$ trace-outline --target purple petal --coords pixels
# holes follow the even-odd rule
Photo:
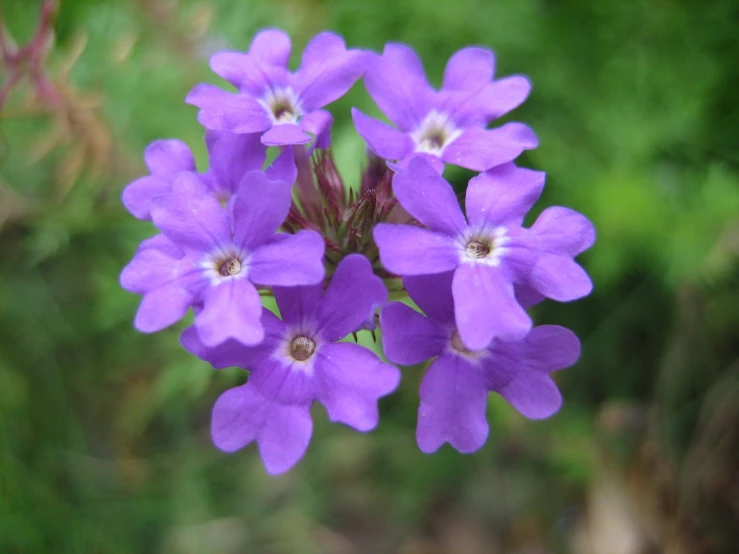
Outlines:
[[[311,141],[311,137],[302,130],[300,126],[295,124],[286,123],[275,125],[263,134],[260,141],[265,145],[270,146],[283,146],[303,144],[307,143]]]
[[[463,454],[477,451],[486,441],[489,429],[486,417],[486,411],[488,390],[479,369],[463,358],[452,354],[445,354],[431,364],[422,382],[420,389],[420,404],[418,412],[417,441],[420,449],[427,454],[434,452],[446,442]]]
[[[562,403],[562,397],[554,381],[546,374],[530,372],[512,380],[509,384],[498,392],[518,411],[527,418],[534,419],[543,419],[549,417],[558,411]]]
[[[454,326],[455,319],[454,312],[454,302],[452,292],[452,284],[454,272],[450,271],[445,273],[407,277],[403,278],[403,283],[411,299],[431,318],[448,326]]]
[[[554,325],[542,325],[533,328],[525,338],[524,344],[525,348],[527,365],[534,370],[547,373],[575,365],[580,356],[580,342],[576,335],[568,329]]]
[[[547,297],[557,301],[566,302],[587,296],[592,290],[592,282],[583,268],[570,257],[552,254],[542,254],[538,259],[530,276],[529,284],[542,294]]]
[[[466,213],[471,226],[487,227],[500,225],[515,226],[520,226],[525,216],[533,205],[538,199],[544,187],[545,173],[518,167],[511,163],[507,163],[494,168],[471,179],[466,192]]]
[[[486,99],[485,108],[486,116],[490,119],[495,119],[511,111],[523,103],[529,95],[531,88],[531,83],[527,77],[516,75],[497,80],[487,86],[483,94]]]
[[[264,107],[255,99],[247,95],[231,93],[209,84],[199,84],[190,91],[186,98],[186,103],[199,107],[198,121],[204,126],[209,129],[221,130],[236,133],[250,133],[263,132],[271,127],[272,123]]]
[[[165,235],[160,233],[142,241],[137,249],[137,253],[149,249],[154,248],[171,257],[177,259],[184,257],[184,252],[169,239]]]
[[[408,135],[382,122],[368,116],[364,114],[356,108],[352,108],[352,116],[356,129],[359,134],[366,142],[369,148],[377,155],[382,158],[392,160],[400,160],[413,151],[413,141]]]
[[[373,429],[377,424],[379,418],[377,400],[395,390],[400,380],[400,371],[395,367],[381,362],[373,352],[357,344],[349,343],[327,344],[318,351],[316,364],[317,392],[318,400],[323,403],[327,410],[329,419],[334,422],[341,422],[363,432]]]
[[[177,174],[183,171],[195,171],[196,167],[194,158],[190,149],[183,141],[173,139],[153,141],[146,149],[144,156],[145,162],[152,175],[171,182]]]
[[[484,171],[501,164],[511,161],[517,157],[525,150],[532,149],[538,146],[538,140],[529,127],[520,123],[509,123],[497,129],[468,128],[455,140],[445,148],[442,158],[446,162],[477,171]]]
[[[538,291],[528,284],[514,284],[514,290],[516,299],[525,310],[541,302],[547,298]]]
[[[167,253],[154,248],[147,248],[138,251],[132,260],[123,270],[120,277],[121,287],[125,290],[139,294],[146,294],[158,288],[178,280],[183,273],[188,270],[189,260],[182,262],[180,258],[174,258]]]
[[[303,230],[294,235],[281,234],[276,236],[255,250],[249,259],[249,278],[254,282],[262,285],[281,286],[314,285],[321,282],[325,274],[323,259],[325,244],[321,236],[314,231]]]
[[[172,183],[159,177],[147,176],[134,181],[124,188],[122,195],[122,201],[127,210],[135,217],[141,220],[151,220],[150,210],[152,199],[160,195],[169,193],[172,188]]]
[[[570,256],[575,256],[591,247],[595,240],[595,230],[591,222],[581,214],[570,209],[557,206],[553,206],[543,211],[531,229],[535,235],[538,248],[543,251],[548,252],[566,254]]]
[[[494,338],[499,337],[504,340],[516,340],[524,336],[531,328],[531,320],[515,299],[512,284],[505,279],[498,268],[476,263],[464,263],[455,272],[452,286],[454,299],[457,328],[463,342],[471,351],[485,348]]]
[[[420,222],[433,230],[453,236],[462,235],[467,228],[467,224],[461,210],[456,196],[452,188],[427,161],[423,156],[413,157],[409,163],[407,170],[401,173],[396,173],[393,179],[393,190],[398,200],[405,210]]]
[[[274,287],[273,292],[278,307],[283,320],[286,324],[295,327],[301,327],[304,323],[313,321],[322,297],[323,289],[323,285],[316,285],[314,286]]]
[[[159,331],[179,321],[186,313],[193,301],[192,295],[183,287],[178,280],[167,285],[158,288],[144,295],[137,312],[134,323],[135,328],[140,332],[149,333]]]
[[[301,103],[305,110],[309,112],[322,107],[336,100],[345,94],[364,72],[367,64],[367,54],[359,50],[346,50],[343,39],[337,35],[329,32],[323,32],[312,39],[307,45],[303,55],[300,68],[296,75],[297,80],[296,87]]]
[[[241,180],[245,174],[251,171],[258,171],[262,169],[266,154],[266,148],[260,143],[260,133],[246,134],[235,134],[222,131],[206,130],[206,143],[209,155],[210,169],[215,175],[217,179],[218,188],[215,192],[228,198],[235,193]]]
[[[484,86],[492,80],[495,67],[495,59],[493,54],[490,50],[478,47],[467,47],[456,52],[448,61],[444,72],[443,89],[460,90],[475,90]]]
[[[224,51],[214,54],[210,59],[210,67],[213,72],[239,89],[241,83],[251,81],[255,77],[259,78],[260,76],[256,70],[258,61],[247,54],[239,52]],[[265,85],[263,81],[258,84]]]
[[[316,321],[321,334],[329,341],[337,341],[354,331],[372,314],[376,306],[383,305],[387,300],[387,290],[381,279],[373,274],[372,267],[369,261],[363,256],[359,254],[351,254],[343,259],[338,265],[332,277],[316,315]]]
[[[443,174],[446,167],[444,161],[435,154],[412,151],[404,158],[397,162],[388,162],[387,164],[395,173],[401,173],[406,171],[411,160],[421,158],[425,160],[439,175]]]
[[[218,369],[235,366],[245,369],[251,369],[263,360],[272,356],[284,339],[286,332],[284,323],[268,310],[262,309],[261,322],[265,332],[264,340],[256,346],[247,346],[233,339],[228,340],[215,347],[206,346],[199,337],[195,326],[191,326],[185,329],[181,335],[180,340],[183,347],[189,352],[210,363]]]
[[[291,202],[291,184],[281,181],[271,181],[265,173],[260,171],[255,171],[245,175],[239,186],[238,193],[229,200],[228,210],[233,223],[233,240],[235,244],[242,246],[248,251],[252,251],[273,237],[276,232],[285,220],[289,211]]]
[[[404,131],[412,131],[420,124],[431,108],[434,93],[427,81],[421,60],[409,46],[390,43],[385,46],[382,57],[375,57],[364,77],[364,83],[368,92],[382,112],[398,127]]]
[[[331,143],[331,126],[333,122],[333,116],[327,110],[316,110],[303,117],[300,121],[300,125],[303,130],[315,137],[311,150],[316,149],[326,149],[330,147]]]
[[[262,459],[269,473],[276,474],[289,470],[304,455],[310,440],[312,425],[308,405],[284,405],[266,400],[249,383],[224,392],[215,403],[212,414],[211,433],[215,446],[227,452],[233,452],[244,447],[253,441],[257,441]]]
[[[386,306],[381,313],[380,323],[382,331],[382,337],[383,351],[388,360],[394,363],[405,365],[417,364],[439,355],[447,345],[450,333],[435,321],[422,315],[406,305],[398,302],[393,302]]]
[[[304,364],[297,362],[296,362],[280,349],[272,351],[271,356],[263,358],[253,365],[249,382],[266,398],[282,404],[304,404],[312,402],[316,397],[316,380],[314,374],[315,357],[310,359]],[[287,350],[288,345],[284,342],[281,347]]]
[[[171,240],[184,251],[210,252],[231,242],[231,231],[226,211],[222,208],[213,194],[194,173],[180,173],[175,180],[170,194],[157,197],[152,203],[151,213],[154,224]]]
[[[293,149],[290,147],[285,147],[283,151],[279,154],[265,171],[266,175],[270,181],[282,181],[292,186],[297,177],[297,168],[294,159]]]
[[[528,79],[522,76],[512,76],[486,85],[476,90],[459,92],[451,91],[443,91],[439,94],[443,99],[443,107],[459,127],[482,126],[512,110],[522,103],[526,98],[531,89],[531,85]]]
[[[286,66],[289,60],[291,49],[291,41],[289,35],[285,32],[279,29],[267,29],[257,33],[252,41],[249,51],[249,55],[264,63],[281,66]]]
[[[379,250],[382,265],[391,273],[402,276],[440,273],[454,269],[459,263],[458,247],[453,239],[443,234],[414,226],[406,225],[378,224],[374,230],[374,238]]]
[[[262,305],[260,296],[252,283],[245,279],[228,278],[216,285],[206,289],[203,299],[203,308],[195,319],[195,325],[199,337],[204,345],[211,347],[216,346],[232,339],[247,345],[259,344],[264,338],[264,329],[261,322]]]

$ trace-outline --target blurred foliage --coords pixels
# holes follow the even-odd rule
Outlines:
[[[56,101],[40,101],[30,80],[19,83],[0,112],[0,553],[390,553],[659,552],[674,553],[733,552],[739,538],[739,287],[739,115],[735,96],[739,80],[739,4],[733,1],[639,0],[624,2],[525,0],[430,2],[426,0],[250,0],[66,0],[56,14],[56,34],[44,63]],[[245,380],[241,370],[215,371],[179,348],[178,328],[147,337],[131,329],[138,298],[119,289],[117,274],[152,228],[125,213],[118,198],[123,185],[144,171],[141,154],[148,141],[171,136],[187,141],[204,163],[203,133],[183,96],[197,81],[219,82],[208,70],[207,56],[222,48],[246,49],[255,30],[267,26],[282,26],[294,36],[294,61],[310,36],[328,27],[344,35],[350,45],[380,50],[386,41],[408,42],[421,54],[433,83],[439,83],[446,59],[458,48],[477,43],[496,50],[499,74],[526,73],[535,85],[529,101],[507,118],[525,121],[536,130],[542,145],[519,162],[548,172],[548,187],[540,205],[563,204],[586,213],[597,225],[599,241],[582,259],[597,284],[593,296],[572,304],[545,303],[534,310],[536,321],[570,326],[583,340],[582,362],[558,376],[566,401],[562,412],[547,422],[526,422],[498,398],[490,398],[491,438],[479,453],[465,457],[446,447],[430,457],[419,453],[414,439],[419,369],[407,369],[400,391],[381,403],[382,424],[368,436],[329,423],[317,408],[314,437],[305,460],[287,476],[267,478],[253,446],[233,456],[219,453],[209,442],[209,408],[222,389]],[[380,114],[359,85],[334,105],[334,152],[348,181],[358,176],[365,146],[350,126],[350,106]],[[42,5],[38,0],[3,0],[1,24],[19,45],[32,40]],[[450,170],[450,177],[461,187],[467,174]]]

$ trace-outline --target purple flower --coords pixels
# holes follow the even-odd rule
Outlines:
[[[453,189],[423,157],[414,157],[405,172],[396,174],[393,181],[393,190],[402,207],[427,228],[405,225],[378,224],[373,232],[383,266],[395,275],[408,276],[454,272],[452,285],[457,327],[464,345],[473,350],[484,348],[495,336],[507,341],[522,338],[531,329],[531,320],[516,298],[513,284],[526,285],[522,290],[530,294],[529,287],[547,297],[560,301],[573,300],[588,295],[593,286],[586,273],[572,258],[592,245],[595,235],[592,224],[583,216],[566,208],[552,207],[545,210],[529,230],[522,227],[523,218],[540,194],[544,183],[544,173],[504,164],[470,179],[466,194],[466,219],[461,210]]]
[[[229,341],[216,348],[205,347],[194,328],[185,329],[181,341],[187,350],[218,367],[237,366],[252,370],[248,382],[222,394],[214,406],[212,417],[212,437],[217,447],[228,452],[239,450],[255,440],[268,472],[273,474],[287,471],[302,457],[310,440],[312,425],[309,408],[316,399],[324,405],[331,421],[343,423],[361,431],[369,431],[378,424],[377,399],[393,391],[398,385],[401,373],[393,366],[382,363],[373,352],[357,344],[338,341],[357,329],[368,317],[374,306],[384,304],[388,294],[380,278],[373,275],[370,263],[363,256],[354,254],[347,257],[340,262],[325,293],[320,285],[309,287],[275,288],[275,295],[283,320],[264,310],[262,320],[266,333],[262,343],[254,347],[246,347],[235,341]]]
[[[580,345],[576,335],[563,327],[548,325],[534,327],[521,341],[505,342],[495,339],[480,349],[469,349],[461,340],[455,325],[454,303],[450,293],[452,273],[439,275],[407,278],[404,282],[411,297],[428,316],[420,314],[403,303],[390,303],[381,312],[384,352],[391,362],[407,365],[416,364],[435,357],[421,384],[418,415],[417,440],[420,449],[426,453],[434,452],[446,441],[463,454],[475,451],[484,444],[489,431],[486,416],[487,397],[489,390],[498,393],[524,416],[534,419],[547,418],[561,407],[561,395],[549,373],[573,365],[579,357]]]
[[[535,148],[539,142],[529,127],[520,123],[508,123],[499,128],[487,130],[487,124],[521,104],[530,92],[530,81],[519,75],[493,81],[494,57],[491,51],[476,46],[457,51],[447,63],[441,90],[437,91],[428,84],[421,61],[412,49],[403,44],[386,44],[383,54],[365,73],[364,82],[368,92],[385,115],[396,125],[397,129],[367,116],[355,108],[352,113],[356,129],[374,153],[388,160],[399,160],[399,166],[403,167],[414,153],[426,155],[441,174],[446,162],[478,171],[483,171],[516,158],[525,150]]]
[[[250,172],[243,177],[238,193],[231,198],[226,209],[222,208],[213,192],[194,173],[181,173],[175,178],[171,193],[158,196],[152,201],[151,213],[153,222],[163,232],[140,249],[121,275],[123,289],[144,295],[135,320],[135,327],[142,332],[154,332],[173,324],[184,316],[190,306],[199,307],[194,326],[204,344],[216,345],[232,338],[248,345],[262,342],[264,332],[260,318],[263,307],[255,285],[290,286],[320,283],[324,276],[324,241],[313,231],[301,231],[294,235],[275,234],[285,219],[291,204],[291,185],[282,181],[271,181],[264,172]]]
[[[260,143],[259,135],[242,135],[219,131],[207,131],[205,137],[209,160],[209,169],[200,176],[202,180],[222,202],[227,201],[236,191],[244,175],[254,170],[262,170],[266,155],[266,147]],[[195,172],[195,162],[189,147],[181,141],[171,139],[154,141],[145,151],[145,161],[151,174],[134,181],[124,189],[122,199],[125,206],[135,217],[145,220],[151,219],[150,210],[152,200],[157,196],[171,192],[173,181],[177,174],[184,171]],[[292,184],[296,177],[296,170],[291,149],[284,150],[265,171],[270,179],[284,181]]]
[[[330,32],[320,33],[309,42],[303,54],[300,68],[295,72],[288,71],[287,64],[291,49],[290,38],[283,31],[271,29],[260,32],[255,37],[248,53],[222,52],[210,58],[213,71],[236,87],[237,93],[228,92],[209,84],[198,84],[188,95],[186,101],[200,108],[198,119],[206,128],[223,130],[238,133],[259,133],[263,145],[291,145],[308,143],[313,135],[320,138],[331,123],[331,115],[320,108],[344,95],[365,71],[366,52],[358,50],[347,50],[342,38]]]

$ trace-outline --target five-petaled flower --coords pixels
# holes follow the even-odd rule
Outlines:
[[[312,136],[320,137],[333,120],[329,112],[319,109],[343,96],[364,73],[368,55],[365,51],[351,49],[347,51],[343,38],[329,32],[320,33],[309,42],[303,54],[300,68],[295,73],[288,70],[287,65],[292,45],[287,34],[278,30],[265,30],[256,35],[248,53],[221,52],[210,58],[213,71],[236,87],[239,92],[231,93],[209,84],[198,84],[188,95],[186,101],[200,108],[198,119],[207,129],[217,129],[238,133],[259,133],[263,144],[271,146],[295,145],[309,143]]]
[[[416,156],[404,172],[395,174],[392,188],[402,207],[427,228],[408,225],[378,224],[374,233],[383,266],[391,272],[401,276],[433,274],[455,271],[452,285],[457,325],[462,341],[471,349],[482,349],[495,337],[510,340],[521,339],[531,328],[531,319],[516,298],[514,283],[526,284],[547,297],[562,301],[573,300],[589,294],[592,284],[584,270],[573,260],[574,256],[590,247],[594,240],[594,231],[591,223],[579,213],[557,207],[546,209],[531,229],[523,229],[523,218],[541,193],[544,183],[544,173],[517,167],[511,163],[501,165],[470,180],[466,193],[466,219],[451,187],[422,156]]]
[[[520,123],[509,123],[494,129],[486,129],[487,124],[521,104],[530,92],[530,81],[519,75],[493,81],[494,57],[492,51],[477,47],[464,48],[455,53],[447,63],[441,90],[437,91],[428,84],[420,58],[406,45],[390,43],[367,70],[364,81],[367,90],[383,113],[396,125],[397,129],[370,117],[355,109],[351,112],[358,132],[377,155],[388,160],[397,160],[401,168],[415,154],[425,155],[441,174],[445,163],[457,165],[477,171],[483,171],[516,158],[525,150],[535,148],[539,143],[530,128]]]
[[[580,344],[574,333],[562,327],[551,325],[536,326],[521,340],[510,342],[494,339],[482,348],[470,349],[462,342],[455,323],[454,304],[451,294],[451,273],[438,275],[410,277],[403,280],[411,298],[425,312],[426,316],[397,301],[384,307],[381,316],[384,352],[391,362],[407,365],[417,364],[435,357],[421,383],[416,437],[420,449],[427,453],[435,452],[445,441],[461,452],[472,452],[483,446],[488,434],[486,413],[488,391],[497,392],[526,417],[536,419],[549,417],[559,409],[562,401],[558,388],[550,376],[550,372],[572,366],[580,355]]]
[[[261,318],[267,334],[259,346],[247,347],[235,341],[229,341],[218,347],[210,348],[203,344],[194,328],[184,330],[182,341],[186,349],[218,367],[238,366],[251,371],[248,382],[222,394],[214,406],[212,417],[212,436],[216,445],[226,451],[238,450],[253,441],[257,442],[264,463],[270,473],[281,473],[291,468],[303,455],[310,440],[312,425],[309,409],[314,400],[325,405],[330,420],[346,424],[360,431],[369,431],[378,424],[377,399],[394,391],[398,384],[401,373],[394,366],[384,363],[371,351],[357,344],[338,341],[358,329],[377,306],[386,302],[387,292],[381,279],[373,275],[371,265],[365,257],[355,254],[345,258],[339,264],[324,294],[322,286],[275,288],[275,296],[283,320],[265,310]]]

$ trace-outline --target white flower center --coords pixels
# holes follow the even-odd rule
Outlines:
[[[245,278],[248,273],[248,256],[242,250],[235,248],[230,248],[225,251],[219,251],[212,254],[208,255],[199,263],[199,267],[204,271],[205,275],[210,281],[213,286],[217,285],[227,279],[238,279]]]
[[[463,263],[480,263],[491,266],[499,266],[502,257],[506,254],[508,250],[505,246],[510,240],[505,227],[498,227],[490,231],[471,232],[459,242],[460,252],[460,261]]]
[[[299,98],[291,87],[268,89],[265,96],[258,102],[263,106],[270,117],[274,124],[297,123],[302,115],[302,110],[300,106]]]
[[[438,156],[442,154],[445,148],[461,134],[461,130],[457,129],[453,122],[448,115],[432,110],[428,114],[416,130],[410,134],[416,145],[416,152],[422,153],[426,153]]]

